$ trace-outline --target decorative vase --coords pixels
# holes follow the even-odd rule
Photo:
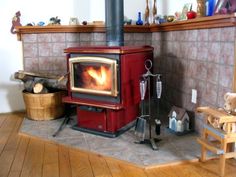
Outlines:
[[[153,24],[155,24],[156,15],[157,15],[156,1],[157,0],[154,0],[153,9],[152,11],[153,15]]]
[[[149,13],[150,15],[149,10],[150,12],[148,4],[148,0],[146,0],[146,4],[145,15],[145,25],[149,25]]]
[[[143,25],[143,22],[141,18],[141,12],[138,12],[138,20],[136,21],[136,25]]]
[[[197,16],[200,17],[204,17],[205,15],[205,0],[197,0]]]

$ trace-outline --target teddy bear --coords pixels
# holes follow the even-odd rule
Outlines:
[[[223,109],[221,108],[218,109],[221,111],[226,112],[231,115],[236,115],[236,93],[227,92],[224,96],[224,105]],[[210,116],[209,118],[208,116],[208,122],[215,128],[219,129],[223,129],[225,132],[227,129],[226,124],[221,124],[219,123],[219,119]],[[234,123],[231,127],[231,132],[236,132],[236,124]]]
[[[224,106],[224,110],[228,113],[234,115],[236,115],[236,93],[227,92],[224,96],[224,102],[225,100]]]

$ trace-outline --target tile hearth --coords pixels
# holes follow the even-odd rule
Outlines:
[[[63,120],[64,119],[59,119],[48,121],[35,121],[25,118],[22,123],[20,133],[56,142],[57,143],[66,145],[74,147],[79,149],[93,152],[99,154],[130,162],[140,166],[153,166],[163,164],[172,163],[180,161],[191,160],[197,159],[200,154],[200,146],[196,141],[197,133],[192,133],[181,136],[179,136],[172,134],[162,125],[161,134],[158,138],[162,140],[157,143],[159,150],[154,152],[149,145],[142,145],[133,143],[137,140],[134,134],[134,128],[132,128],[128,131],[118,137],[114,138],[108,138],[95,135],[78,131],[71,129],[71,125],[75,125],[75,121],[70,121],[70,123],[55,137],[52,136],[58,128]]]

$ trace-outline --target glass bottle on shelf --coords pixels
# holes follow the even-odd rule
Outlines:
[[[148,0],[146,0],[146,4],[145,15],[145,25],[149,25],[149,17],[150,13],[149,12],[150,10],[149,9]]]
[[[157,13],[156,2],[156,0],[154,0],[153,9],[152,11],[153,15],[153,24],[155,24],[156,17]]]
[[[136,25],[143,25],[143,22],[141,18],[141,12],[138,12],[138,20],[136,21]]]
[[[205,9],[206,11],[205,6],[205,0],[197,0],[197,16],[200,17],[204,17],[205,15]]]
[[[206,10],[206,16],[210,16],[214,15],[215,0],[206,0],[206,6],[205,4]]]

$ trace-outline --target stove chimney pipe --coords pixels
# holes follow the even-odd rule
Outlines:
[[[123,25],[124,15],[123,0],[105,0],[105,15],[106,33],[106,41],[108,46],[124,46],[124,38]]]

